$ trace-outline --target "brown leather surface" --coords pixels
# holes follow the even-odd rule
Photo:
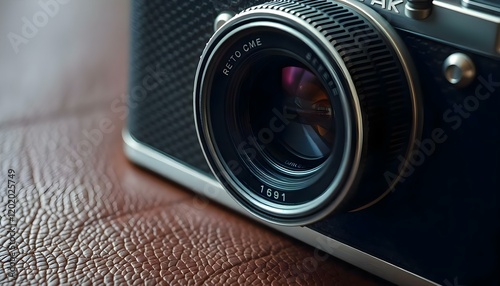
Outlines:
[[[323,261],[314,260],[314,248],[263,227],[218,205],[200,200],[193,193],[133,165],[124,157],[121,131],[124,125],[128,53],[128,2],[121,1],[70,1],[66,4],[59,4],[59,9],[27,42],[20,45],[17,55],[7,36],[10,32],[22,35],[23,17],[30,20],[43,8],[35,1],[1,1],[0,6],[0,190],[2,205],[0,236],[0,284],[51,284],[82,285],[106,283],[144,285],[169,284],[234,284],[375,285],[384,282],[354,267],[333,258]],[[15,205],[15,246],[20,252],[16,259],[17,278],[8,278],[10,256],[8,252],[7,177],[9,168],[16,172],[17,201]]]

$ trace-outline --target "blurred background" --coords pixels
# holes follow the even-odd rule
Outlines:
[[[5,107],[0,114],[0,124],[9,125],[24,120],[44,119],[62,110],[70,112],[84,109],[91,106],[100,105],[126,91],[126,83],[128,67],[128,35],[129,1],[119,0],[88,0],[84,1],[74,0],[49,0],[35,1],[21,0],[19,1],[0,1],[0,106]]]

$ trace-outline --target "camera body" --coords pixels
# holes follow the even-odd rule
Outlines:
[[[486,1],[436,1],[431,5],[422,1],[383,0],[365,1],[278,1],[263,5],[267,1],[199,1],[133,0],[128,128],[124,132],[125,150],[131,160],[241,213],[255,217],[264,223],[315,247],[314,258],[321,260],[326,252],[397,284],[491,285],[500,283],[497,273],[500,268],[500,150],[500,17],[494,3]],[[312,93],[301,93],[300,86],[314,91],[314,96],[325,96],[327,104],[304,106]],[[293,124],[315,130],[307,141],[293,141],[302,135]],[[319,133],[321,138],[315,148],[305,148]],[[356,55],[366,55],[368,61],[356,62]],[[383,54],[395,60],[380,60],[376,55]],[[278,90],[286,95],[271,100]],[[339,34],[339,25],[348,35]],[[292,91],[287,87],[299,82]]]

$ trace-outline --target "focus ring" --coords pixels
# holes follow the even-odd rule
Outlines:
[[[380,189],[384,191],[390,187],[384,178],[384,172],[389,171],[397,173],[400,156],[405,157],[409,147],[412,130],[412,103],[410,91],[402,68],[391,46],[378,30],[366,19],[352,8],[331,1],[321,0],[297,1],[277,0],[250,8],[246,11],[261,9],[276,10],[287,13],[302,19],[319,32],[327,39],[339,54],[348,70],[357,92],[362,113],[362,124],[364,139],[363,145],[365,149],[361,165],[359,183],[355,196],[355,202],[351,202],[347,208],[357,208],[376,200],[381,196]],[[365,173],[364,169],[371,169]]]

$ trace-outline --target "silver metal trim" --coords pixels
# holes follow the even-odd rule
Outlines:
[[[500,58],[500,17],[480,11],[468,8],[462,7],[459,1],[452,2],[444,0],[434,0],[431,14],[425,20],[414,20],[407,17],[403,14],[399,14],[382,8],[377,5],[369,5],[368,2],[362,5],[368,6],[382,15],[396,28],[440,42],[494,58]]]
[[[196,193],[205,196],[250,218],[256,219],[235,202],[215,179],[198,172],[174,159],[168,157],[135,140],[125,128],[122,134],[124,142],[124,151],[128,158],[133,162],[157,173],[190,189]],[[439,284],[422,277],[402,268],[326,236],[312,230],[306,227],[289,227],[274,225],[276,224],[262,223],[267,226],[299,240],[317,249],[342,260],[393,283],[400,285],[439,285]],[[310,256],[303,259],[313,258],[319,263],[327,258],[320,256],[316,250]]]
[[[498,7],[494,7],[494,6],[479,2],[475,0],[461,0],[462,6],[473,9],[477,9],[489,12],[500,14],[500,8]]]

